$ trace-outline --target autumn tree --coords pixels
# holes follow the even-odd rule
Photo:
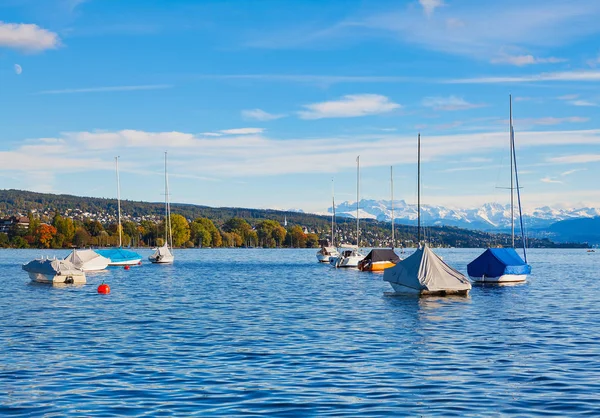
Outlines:
[[[190,227],[188,222],[182,215],[176,214],[171,214],[170,218],[173,240],[173,246],[180,247],[190,240]]]
[[[266,248],[273,248],[281,245],[285,238],[286,233],[285,229],[277,221],[271,220],[264,220],[266,221],[259,222],[256,226],[256,231],[259,245]]]
[[[43,223],[45,224],[40,224],[37,228],[35,232],[35,237],[37,242],[44,248],[50,248],[50,243],[51,245],[52,240],[57,232],[57,230],[54,226],[50,225]]]
[[[315,248],[319,246],[318,241],[319,241],[319,237],[317,234],[313,233],[310,233],[306,234],[306,244],[305,244],[307,248]]]
[[[257,234],[248,223],[247,221],[241,218],[230,218],[223,226],[223,231],[230,233],[234,233],[241,237],[243,245],[248,245],[246,246],[254,245],[258,242],[258,238]]]
[[[303,231],[302,227],[297,225],[290,228],[287,232],[286,239],[286,243],[289,247],[298,248],[302,248],[306,247],[306,242],[307,236]]]

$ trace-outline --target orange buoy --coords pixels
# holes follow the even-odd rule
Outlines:
[[[129,270],[130,268],[130,266],[129,265],[125,265],[124,268],[125,270]]]
[[[99,294],[109,294],[110,292],[110,288],[108,284],[103,283],[99,285],[97,290]]]

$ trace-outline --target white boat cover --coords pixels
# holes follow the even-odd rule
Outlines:
[[[85,249],[81,250],[74,250],[63,260],[69,261],[76,267],[85,270],[90,269],[92,270],[103,269],[107,267],[110,261],[111,260],[107,258],[100,255],[93,250],[89,249]]]
[[[22,266],[22,269],[28,272],[37,273],[52,276],[59,275],[63,276],[82,275],[82,271],[74,266],[70,261],[57,259],[36,259]]]
[[[437,292],[449,291],[452,292],[470,290],[471,285],[468,279],[462,274],[448,265],[426,245],[416,251],[412,255],[401,261],[394,266],[384,270],[384,276],[382,280],[404,286],[418,291]]]
[[[150,260],[154,260],[159,261],[163,259],[170,259],[174,258],[167,244],[163,245],[163,246],[156,248],[154,253],[150,256],[149,257]]]

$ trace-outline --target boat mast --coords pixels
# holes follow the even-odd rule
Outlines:
[[[167,164],[167,153],[165,150],[165,182],[166,204],[166,215],[167,217],[165,225],[165,230],[168,226],[168,234],[167,238],[165,242],[169,244],[171,251],[173,248],[173,240],[172,235],[171,216],[170,206],[169,189],[168,183]]]
[[[358,249],[360,245],[359,238],[359,183],[360,163],[360,156],[357,156],[357,160],[356,158],[357,164],[357,209],[356,207],[357,213],[357,249]]]
[[[421,143],[420,132],[418,135],[418,244],[420,247],[421,239],[421,214],[420,193],[420,165]]]
[[[168,245],[169,240],[168,239],[168,202],[167,204],[168,196],[167,175],[167,153],[165,150],[165,174],[164,172],[165,180],[165,232],[165,245]]]
[[[118,222],[119,244],[119,248],[123,247],[122,246],[122,241],[121,222],[121,218],[120,197],[120,184],[119,173],[118,162],[119,156],[115,156],[116,168],[117,188],[117,192],[118,214]]]
[[[393,249],[395,245],[394,216],[394,196],[393,191],[394,193],[393,176],[393,166],[390,166],[390,173],[391,195],[391,221],[392,235],[391,248]]]
[[[334,239],[335,235],[335,209],[334,188],[334,180],[332,177],[332,221],[331,240],[332,240],[331,244],[334,248],[335,247],[335,243]]]
[[[512,248],[516,247],[515,246],[515,234],[514,211],[514,170],[513,147],[512,132],[513,128],[512,117],[512,95],[509,95],[509,115],[510,113],[509,122],[509,130],[510,152],[511,174],[511,184],[510,188],[511,194],[511,226]]]
[[[514,162],[515,175],[517,195],[519,214],[522,244],[523,248],[524,260],[526,264],[527,262],[526,247],[525,240],[523,222],[522,212],[518,174],[516,155],[515,145],[514,140],[514,129],[511,122],[511,138],[512,158]],[[514,239],[514,233],[513,235],[513,241]]]

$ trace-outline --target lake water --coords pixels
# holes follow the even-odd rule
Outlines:
[[[66,255],[67,251],[1,250],[0,337],[0,415],[93,416],[159,416],[222,415],[316,416],[331,415],[377,416],[420,415],[600,415],[600,253],[588,253],[584,250],[530,250],[529,260],[534,270],[527,283],[511,286],[474,286],[468,298],[402,297],[385,295],[392,288],[377,274],[335,269],[316,263],[315,250],[176,250],[176,264],[169,266],[145,264],[127,271],[117,268],[98,274],[89,274],[86,287],[57,287],[31,283],[20,264],[41,255]],[[460,271],[483,250],[435,250]],[[111,286],[111,295],[98,295],[95,289],[103,280]]]

